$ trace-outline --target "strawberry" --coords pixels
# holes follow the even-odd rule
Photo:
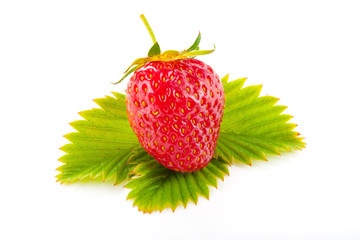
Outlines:
[[[211,67],[201,61],[194,59],[194,56],[207,54],[213,51],[199,51],[198,47],[201,37],[200,32],[194,44],[188,49],[181,52],[171,50],[161,53],[160,47],[152,33],[150,26],[144,21],[154,42],[146,58],[139,58],[129,67],[124,76],[119,82],[131,73],[134,73],[128,83],[126,91],[126,100],[129,123],[143,148],[161,164],[166,167],[175,171],[190,172],[204,168],[210,161],[214,153],[220,129],[220,124],[222,120],[225,100],[223,87],[218,76]]]
[[[135,71],[128,84],[126,93],[127,99],[127,111],[130,124],[140,143],[146,151],[167,168],[186,172],[198,170],[206,166],[210,161],[214,153],[222,119],[224,104],[224,91],[218,76],[209,66],[196,59],[182,59],[171,61],[155,61],[149,62]]]

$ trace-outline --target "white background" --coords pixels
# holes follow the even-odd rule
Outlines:
[[[320,239],[360,239],[360,166],[359,147],[360,17],[359,1],[101,1],[0,1],[0,102],[1,106],[0,129],[0,239]],[[97,106],[91,100],[123,89],[124,85],[112,85],[134,58],[145,56],[151,45],[151,40],[139,17],[142,12],[146,15],[163,49],[184,49],[191,45],[200,29],[203,37],[201,49],[210,49],[215,42],[217,49],[213,54],[199,58],[212,66],[220,76],[230,73],[230,78],[248,77],[247,85],[264,84],[262,93],[280,97],[279,103],[289,106],[286,112],[295,116],[292,121],[299,125],[297,129],[306,139],[307,149],[280,157],[271,157],[269,162],[256,161],[253,166],[232,166],[230,177],[219,183],[218,189],[211,189],[209,201],[201,198],[197,206],[190,204],[186,210],[180,208],[174,213],[167,211],[145,215],[132,206],[132,202],[125,200],[129,190],[109,184],[77,184],[65,186],[55,182],[56,168],[62,164],[56,160],[64,154],[58,148],[68,142],[61,136],[73,130],[67,123],[81,118],[76,113]]]

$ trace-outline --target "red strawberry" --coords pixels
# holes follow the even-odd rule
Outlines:
[[[225,97],[223,87],[217,74],[206,64],[198,60],[192,59],[196,56],[208,54],[215,50],[204,50],[200,51],[198,47],[201,37],[200,33],[191,47],[181,52],[172,50],[161,53],[160,47],[145,17],[140,15],[149,32],[154,44],[148,53],[148,57],[135,60],[128,69],[120,82],[130,74],[134,72],[128,84],[126,92],[127,111],[129,122],[144,149],[160,163],[166,167],[177,171],[190,172],[198,170],[206,166],[210,161],[214,153],[220,129],[220,124],[222,120]]]
[[[198,60],[192,59],[183,59],[171,61],[151,61],[136,70],[128,83],[127,92],[127,111],[130,124],[144,149],[163,165],[170,169],[186,172],[194,171],[205,167],[210,161],[214,153],[222,119],[224,104],[224,91],[218,76],[209,66]]]

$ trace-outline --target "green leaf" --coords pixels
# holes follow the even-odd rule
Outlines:
[[[128,164],[137,165],[141,163],[147,162],[153,160],[154,158],[150,155],[139,145],[140,146],[132,151],[133,155],[128,160]]]
[[[121,82],[128,76],[132,73],[136,71],[136,70],[142,66],[144,65],[137,65],[133,67],[129,70],[126,70],[126,71],[123,77],[117,82],[113,83],[113,84],[117,84]]]
[[[202,55],[206,55],[211,53],[214,52],[216,48],[214,44],[214,49],[210,50],[199,50],[188,52],[183,53],[183,56],[189,57]]]
[[[131,150],[138,147],[139,143],[128,122],[126,113],[125,96],[122,94],[114,93],[115,98],[107,96],[104,98],[93,100],[102,108],[83,111],[79,113],[84,119],[73,122],[70,125],[78,132],[69,133],[64,137],[72,143],[67,144],[60,149],[67,153],[58,160],[65,164],[56,169],[61,172],[57,177],[57,181],[65,183],[84,180],[95,179],[105,181],[113,179],[115,184],[119,184],[127,180],[133,166],[126,163],[134,154]]]
[[[67,153],[58,160],[65,163],[56,170],[61,171],[56,180],[62,183],[69,183],[92,180],[113,181],[115,185],[127,182],[126,188],[134,189],[129,193],[128,199],[134,199],[134,203],[141,211],[148,212],[170,208],[174,211],[180,204],[186,207],[189,201],[197,203],[199,195],[209,199],[209,186],[217,187],[217,179],[224,180],[224,176],[229,174],[228,163],[221,159],[214,159],[205,168],[194,173],[185,173],[172,171],[161,165],[141,147],[128,122],[126,111],[125,95],[113,92],[114,97],[109,96],[93,100],[101,107],[78,113],[85,119],[72,122],[71,126],[77,131],[64,136],[71,142],[60,149]]]
[[[148,57],[151,57],[161,54],[161,50],[159,45],[158,42],[155,42],[151,48],[148,53]]]
[[[159,164],[155,159],[140,164],[134,169],[135,173],[138,177],[133,179],[124,186],[127,188],[132,189],[126,199],[134,199],[133,205],[138,207],[138,209],[144,212],[162,211],[166,208],[170,208],[174,211],[179,205],[186,207],[189,202],[197,203],[199,195],[209,199],[209,186],[217,187],[217,183],[218,179],[223,180],[225,175],[229,175],[228,164],[220,158],[217,159],[212,159],[210,163],[204,168],[195,172],[191,173],[176,172],[168,169]]]
[[[145,58],[139,58],[137,59],[126,69],[124,73],[127,73],[131,68],[132,67],[138,65],[144,65],[146,63],[147,59]]]
[[[261,86],[250,86],[243,88],[246,78],[230,81],[228,75],[222,79],[225,92],[226,104],[223,119],[215,153],[210,163],[204,168],[193,173],[183,173],[170,170],[161,165],[141,147],[128,122],[124,94],[113,92],[114,97],[108,96],[94,100],[100,108],[79,112],[83,120],[74,121],[70,125],[77,131],[64,136],[71,142],[60,149],[67,153],[58,160],[65,163],[57,169],[61,172],[56,179],[62,183],[93,180],[112,181],[116,184],[126,183],[125,187],[131,189],[128,197],[139,210],[145,212],[160,211],[170,207],[173,211],[180,205],[186,207],[189,202],[197,203],[200,195],[209,199],[209,186],[216,187],[219,179],[223,180],[225,175],[229,174],[228,166],[235,160],[251,165],[253,159],[266,160],[268,155],[277,155],[284,151],[288,151],[302,149],[305,145],[297,132],[293,131],[296,125],[288,122],[292,116],[282,113],[287,107],[276,104],[279,99],[269,96],[259,97],[261,90]]]
[[[167,50],[163,52],[162,55],[171,54],[179,54],[179,51],[173,50]]]
[[[266,155],[279,155],[281,151],[299,150],[305,147],[305,143],[302,142],[303,138],[299,137],[299,134],[292,130],[298,125],[287,122],[293,117],[282,113],[287,107],[280,105],[276,105],[278,98],[267,96],[259,97],[262,86],[260,85],[250,86],[243,88],[246,78],[228,82],[228,75],[222,79],[225,95],[225,107],[223,121],[222,121],[220,134],[217,145],[216,153],[229,163],[231,163],[235,160],[251,165],[253,159],[263,160],[267,160]]]
[[[192,45],[192,46],[189,47],[186,51],[186,52],[190,52],[197,49],[200,43],[201,39],[201,34],[200,31],[195,41]]]

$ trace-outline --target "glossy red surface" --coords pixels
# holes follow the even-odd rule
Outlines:
[[[139,141],[146,151],[157,159],[161,164],[170,169],[187,172],[195,171],[204,167],[209,163],[214,153],[222,119],[225,98],[223,88],[218,76],[207,64],[195,59],[186,59],[167,62],[150,62],[136,70],[130,80],[126,91],[127,99],[127,107],[129,122]]]

